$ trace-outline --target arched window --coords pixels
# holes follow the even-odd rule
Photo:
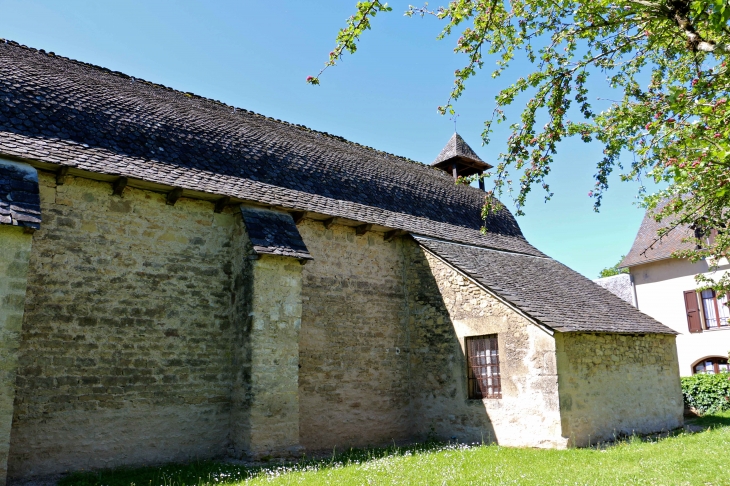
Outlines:
[[[696,363],[693,367],[693,374],[706,373],[713,374],[730,371],[727,358],[715,357],[707,357]]]

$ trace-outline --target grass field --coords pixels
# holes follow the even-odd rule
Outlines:
[[[490,446],[423,444],[410,447],[349,451],[324,460],[306,460],[297,465],[276,465],[254,468],[209,462],[129,470],[114,470],[97,473],[74,474],[63,479],[60,486],[123,485],[147,486],[224,485],[245,483],[249,485],[328,485],[450,484],[603,485],[636,484],[659,485],[730,485],[730,412],[696,419],[693,424],[708,427],[705,431],[694,433],[680,433],[670,437],[650,440],[634,438],[603,448],[556,450],[521,449]]]

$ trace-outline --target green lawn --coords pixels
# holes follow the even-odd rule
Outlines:
[[[306,484],[318,485],[327,484],[379,485],[392,484],[522,484],[535,485],[554,484],[577,485],[591,484],[712,485],[730,485],[730,412],[697,419],[694,424],[709,426],[707,430],[693,434],[685,433],[657,440],[641,440],[636,438],[602,449],[545,450],[506,448],[497,446],[421,445],[408,448],[396,448],[350,451],[327,460],[309,460],[295,466],[272,466],[254,469],[209,462],[130,470],[116,470],[97,473],[76,474],[62,479],[61,486],[82,485],[134,486],[159,485],[174,486],[235,484],[244,483],[253,485]]]

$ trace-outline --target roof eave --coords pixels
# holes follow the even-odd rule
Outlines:
[[[483,161],[462,156],[451,157],[451,158],[439,161],[438,160],[431,163],[431,167],[449,172],[451,169],[452,164],[456,163],[467,167],[473,169],[478,172],[481,171],[485,171],[490,169],[494,166]]]

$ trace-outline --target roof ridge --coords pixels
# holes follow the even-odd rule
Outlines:
[[[448,240],[441,238],[424,235],[417,233],[412,233],[412,236],[417,239],[422,239],[455,245],[502,253],[513,255],[526,256],[530,257],[550,260],[554,260],[553,258],[544,254],[542,255],[535,255],[524,252],[507,250],[489,246],[465,243],[452,240]]]
[[[248,110],[235,111],[230,105],[141,81],[136,83],[133,77],[79,62],[0,41],[0,93],[4,94],[0,112],[0,152],[10,156],[69,166],[100,173],[135,178],[217,195],[277,204],[294,208],[317,195],[317,204],[306,204],[308,210],[368,223],[383,221],[387,227],[400,229],[409,217],[421,218],[408,226],[421,233],[453,239],[446,231],[454,231],[471,243],[483,225],[499,237],[488,245],[497,248],[523,247],[527,243],[513,215],[505,208],[484,220],[480,213],[487,194],[475,187],[457,185],[447,173],[413,161],[297,125],[254,114]],[[35,120],[40,109],[46,117]],[[459,225],[448,230],[442,224]],[[39,123],[25,123],[28,118]],[[265,184],[266,189],[253,184]]]
[[[56,58],[85,67],[90,68],[136,82],[140,82],[154,88],[162,89],[166,91],[231,109],[240,111],[274,122],[308,132],[322,135],[358,148],[367,150],[386,157],[392,157],[402,161],[433,169],[439,173],[443,172],[433,168],[429,165],[407,157],[387,152],[349,140],[341,136],[314,129],[301,124],[292,123],[264,115],[247,109],[234,106],[215,99],[209,98],[190,92],[186,92],[167,86],[130,75],[119,71],[115,71],[108,68],[59,55],[52,51],[47,51],[28,46],[15,41],[0,37],[0,42],[24,49],[31,52]]]

